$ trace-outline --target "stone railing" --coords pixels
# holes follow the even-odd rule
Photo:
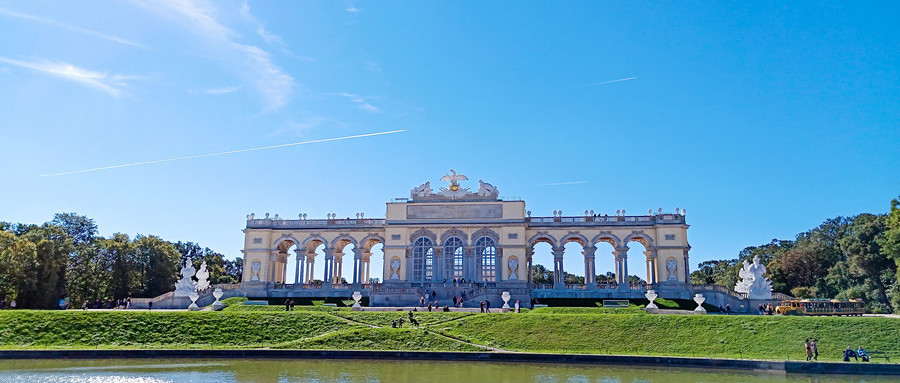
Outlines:
[[[375,218],[366,218],[362,219],[348,218],[346,219],[299,219],[295,220],[277,219],[251,219],[247,220],[247,228],[254,229],[296,229],[313,228],[336,227],[382,227],[385,223],[385,219]]]
[[[573,225],[584,226],[634,226],[664,224],[685,224],[685,216],[678,214],[659,214],[657,215],[635,216],[573,216],[551,217],[530,217],[526,218],[526,222],[531,226],[569,226]]]

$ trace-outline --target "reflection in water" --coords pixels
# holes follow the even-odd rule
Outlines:
[[[476,362],[341,360],[152,360],[20,360],[0,361],[0,382],[135,383],[182,382],[215,383],[242,382],[264,383],[289,382],[315,383],[338,382],[344,383],[409,382],[478,382],[591,383],[600,382],[604,383],[759,382],[793,382],[816,383],[845,382],[887,382],[896,380],[885,377],[836,376],[830,375],[816,376],[738,371],[726,371],[640,367],[618,367],[582,365]]]

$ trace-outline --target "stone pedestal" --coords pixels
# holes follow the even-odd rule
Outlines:
[[[216,288],[213,293],[215,300],[212,304],[212,309],[215,311],[219,311],[223,309],[224,305],[219,299],[223,296],[223,292],[221,288]]]
[[[199,311],[200,307],[196,304],[196,300],[199,298],[199,294],[196,292],[191,292],[189,296],[191,300],[191,304],[188,306],[188,310],[191,311]]]
[[[705,298],[702,294],[698,293],[693,297],[693,299],[698,305],[698,306],[694,311],[699,314],[704,314],[708,312],[703,308],[702,304],[705,302]]]
[[[352,305],[351,310],[354,311],[360,311],[362,308],[359,302],[362,298],[362,294],[358,291],[354,291],[352,295],[353,300],[354,299],[355,303]]]
[[[658,294],[653,290],[651,289],[647,291],[645,295],[646,299],[648,299],[649,302],[645,309],[657,309],[658,307],[659,306],[655,305],[654,301],[658,296]]]

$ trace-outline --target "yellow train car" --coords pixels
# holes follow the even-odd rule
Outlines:
[[[859,299],[842,300],[834,299],[800,299],[796,300],[784,300],[775,310],[776,314],[787,315],[815,315],[838,316],[844,315],[849,316],[860,316],[865,313],[865,304],[863,300]]]

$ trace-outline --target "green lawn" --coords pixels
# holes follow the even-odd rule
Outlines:
[[[479,345],[511,351],[685,356],[796,360],[805,359],[803,341],[808,337],[819,338],[820,360],[838,360],[844,347],[861,345],[870,351],[881,350],[900,361],[900,319],[864,317],[804,317],[697,315],[652,315],[634,312],[632,308],[615,311],[599,308],[559,308],[537,309],[527,313],[489,314],[418,312],[414,314],[422,328],[410,328],[407,312],[360,312],[316,306],[297,306],[293,312],[272,311],[262,306],[239,308],[237,304],[222,312],[109,311],[100,312],[64,311],[0,311],[0,348],[10,349],[111,348],[255,348],[393,350],[477,351],[482,349],[435,333],[439,333]],[[404,329],[390,328],[391,321],[404,317]]]

